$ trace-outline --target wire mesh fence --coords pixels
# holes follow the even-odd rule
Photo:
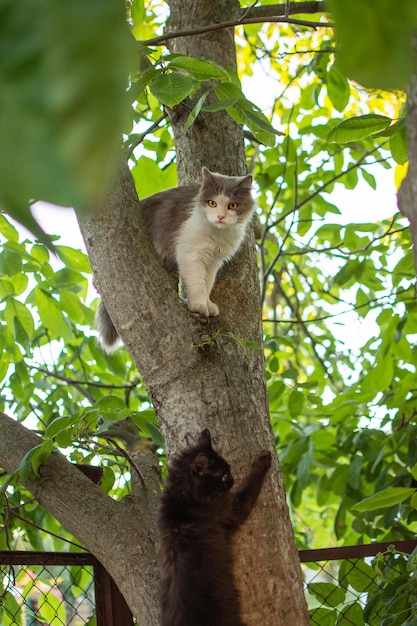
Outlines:
[[[81,567],[55,566],[36,566],[26,567],[10,565],[2,570],[4,587],[1,610],[1,624],[11,623],[36,625],[53,624],[59,626],[83,626],[91,624],[91,619],[95,614],[94,582],[92,568],[87,566]]]
[[[417,542],[413,540],[393,543],[375,544],[336,549],[301,551],[300,558],[304,575],[306,596],[312,626],[417,626],[417,558],[415,554]]]
[[[0,573],[1,577],[0,596],[0,626],[133,626],[133,618],[124,600],[113,581],[97,560],[91,555],[83,553],[0,552]]]
[[[312,626],[417,626],[417,540],[405,541],[299,552],[305,583],[306,595]],[[0,552],[0,626],[133,626],[134,622],[129,609],[113,581],[98,561],[89,553],[66,553],[14,552]]]

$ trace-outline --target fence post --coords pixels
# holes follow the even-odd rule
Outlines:
[[[97,626],[134,626],[133,618],[130,610],[124,598],[112,578],[100,563],[97,561],[94,565],[94,579],[95,591],[96,613],[96,622]]]

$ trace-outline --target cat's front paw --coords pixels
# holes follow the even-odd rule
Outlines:
[[[264,450],[259,453],[259,454],[253,463],[253,468],[260,470],[266,473],[270,469],[271,465],[272,457],[270,451]]]
[[[210,300],[208,300],[208,310],[209,316],[216,316],[219,314],[219,310],[216,304]]]
[[[216,304],[209,300],[205,303],[199,302],[191,302],[189,301],[187,305],[190,311],[200,316],[208,317],[211,316],[216,316],[219,314],[219,310]]]
[[[209,309],[206,303],[196,302],[192,302],[188,301],[187,304],[188,308],[192,313],[197,315],[199,316],[208,317],[209,315]]]

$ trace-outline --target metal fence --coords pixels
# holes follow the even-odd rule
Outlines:
[[[109,574],[93,556],[87,553],[65,553],[0,551],[0,567],[2,583],[0,587],[0,626],[19,625],[17,626],[133,626],[133,621],[129,608]]]
[[[410,540],[316,550],[299,551],[299,555],[304,575],[306,595],[312,626],[417,626],[417,557],[411,555],[417,546],[417,540]]]
[[[417,626],[417,556],[410,556],[417,547],[417,540],[411,540],[347,547],[300,551],[299,554],[305,582],[305,588],[312,626]],[[0,590],[0,626],[133,626],[134,622],[128,606],[108,573],[92,555],[84,553],[16,552],[0,552],[1,585]]]

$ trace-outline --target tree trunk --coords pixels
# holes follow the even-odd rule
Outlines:
[[[144,380],[158,417],[169,457],[192,440],[203,427],[210,428],[215,445],[231,464],[236,481],[246,472],[261,449],[275,450],[269,418],[262,341],[260,289],[253,234],[249,233],[246,243],[236,259],[223,271],[216,284],[213,297],[220,308],[220,315],[204,324],[193,317],[177,295],[176,284],[161,266],[140,216],[135,188],[127,167],[122,163],[115,175],[113,191],[100,211],[80,221],[96,284],[111,317]],[[158,618],[154,538],[157,489],[149,471],[146,488],[134,502],[114,502],[55,452],[37,481],[26,485],[46,508],[96,556],[109,571],[142,626],[156,626]],[[274,462],[254,511],[235,541],[235,566],[236,580],[241,593],[242,619],[249,626],[309,625],[300,571],[280,470],[274,454]],[[224,113],[201,115],[186,133],[182,131],[186,109],[179,107],[171,113],[177,149],[177,164],[180,183],[200,180],[202,165],[229,174],[245,174],[245,159],[242,129]],[[234,18],[239,12],[239,4],[233,0],[209,1],[171,0],[170,28],[181,29]],[[174,50],[212,59],[231,67],[235,66],[233,31],[227,30],[191,38],[176,40]],[[8,471],[14,471],[27,450],[38,444],[38,438],[4,415],[0,420],[0,457],[2,466]],[[249,342],[257,344],[261,349],[248,348]]]
[[[212,298],[220,306],[220,316],[205,323],[196,320],[177,296],[176,287],[161,266],[143,229],[130,173],[122,169],[116,193],[99,214],[82,221],[82,228],[97,285],[112,319],[142,376],[157,413],[168,456],[178,451],[205,426],[211,430],[215,444],[229,461],[236,479],[247,471],[253,459],[261,449],[275,449],[270,425],[265,379],[265,366],[262,350],[246,349],[242,342],[252,342],[262,347],[260,287],[252,233],[237,259],[229,265],[218,279]],[[235,549],[236,578],[241,594],[243,621],[250,626],[309,624],[297,555],[281,476],[276,459],[253,515],[237,537]],[[183,125],[191,109],[184,103],[170,113],[176,141],[178,177],[181,183],[200,181],[202,164],[227,174],[245,174],[245,160],[242,129],[224,113],[200,115],[193,126],[184,134]],[[190,0],[172,0],[169,28],[176,30],[195,27],[215,21],[233,19],[239,11],[239,3],[232,1],[196,3]],[[233,32],[228,30],[176,41],[172,51],[213,59],[224,65],[235,66]]]

